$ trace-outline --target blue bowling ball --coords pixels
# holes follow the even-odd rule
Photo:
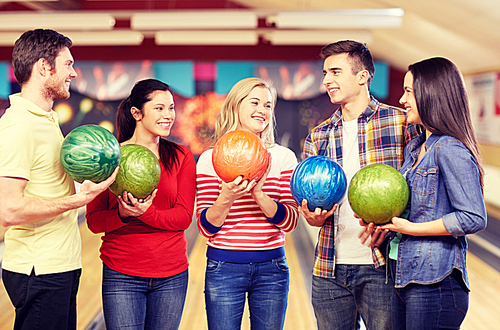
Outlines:
[[[299,163],[292,174],[290,186],[292,195],[295,201],[300,205],[303,199],[307,199],[309,211],[313,212],[318,207],[325,210],[330,210],[333,206],[341,201],[345,194],[347,189],[347,181],[345,173],[339,164],[327,157],[323,156],[312,156]]]

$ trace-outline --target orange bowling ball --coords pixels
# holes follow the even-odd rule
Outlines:
[[[264,143],[258,136],[247,131],[238,130],[227,133],[221,137],[214,147],[212,157],[212,163],[217,174],[224,182],[233,182],[238,176],[242,176],[244,180],[250,181],[254,179],[259,180],[265,172],[269,164],[269,155]]]

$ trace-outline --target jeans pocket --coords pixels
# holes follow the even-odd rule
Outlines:
[[[207,259],[207,263],[206,270],[207,273],[212,273],[218,271],[220,268],[224,263],[223,261],[219,261],[210,259]]]
[[[455,309],[461,312],[465,316],[468,310],[468,292],[463,289],[458,281],[450,277],[450,279],[452,283],[451,288],[453,299]]]
[[[288,272],[289,270],[288,264],[285,256],[272,260],[273,264],[277,267],[277,269],[281,271]]]

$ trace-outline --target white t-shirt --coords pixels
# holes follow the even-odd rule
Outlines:
[[[347,192],[340,204],[337,233],[335,242],[336,258],[336,264],[373,264],[370,248],[361,244],[358,235],[361,229],[358,219],[354,217],[354,213],[351,208],[348,201]],[[358,132],[358,126],[357,119],[350,121],[342,121],[343,133],[342,131],[343,143],[343,168],[347,178],[348,186],[353,176],[360,170]]]

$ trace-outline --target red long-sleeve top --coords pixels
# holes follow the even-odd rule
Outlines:
[[[173,167],[171,171],[167,172],[160,161],[161,175],[157,194],[152,204],[144,214],[137,218],[133,217],[126,223],[121,220],[118,214],[118,205],[116,197],[108,189],[87,205],[87,212],[86,216],[89,229],[94,233],[104,233],[100,250],[102,261],[113,270],[129,275],[156,278],[173,276],[184,271],[188,268],[187,246],[184,232],[191,224],[194,206],[196,181],[196,172],[194,158],[190,150],[181,145],[182,152],[177,151],[179,159],[178,165]]]

